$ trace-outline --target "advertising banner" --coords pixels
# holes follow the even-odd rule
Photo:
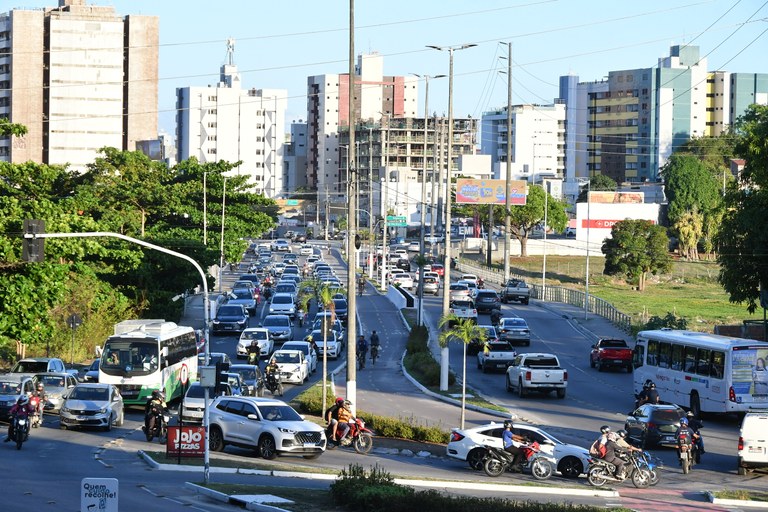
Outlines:
[[[183,457],[204,457],[204,446],[205,428],[201,426],[167,426],[168,432],[166,446],[166,457],[174,456]]]
[[[644,192],[625,192],[603,191],[590,191],[588,201],[592,203],[619,203],[644,204]]]
[[[467,179],[461,178],[457,180],[456,199],[456,203],[463,204],[493,204],[502,205],[506,204],[506,180],[495,180]],[[512,180],[510,183],[510,205],[526,205],[527,182],[520,180]]]

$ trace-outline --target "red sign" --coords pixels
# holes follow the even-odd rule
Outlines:
[[[582,228],[601,229],[612,229],[615,224],[621,221],[627,219],[618,219],[614,220],[606,219],[588,219],[582,218]],[[652,225],[657,223],[651,220]]]
[[[166,447],[166,457],[174,456],[187,457],[204,457],[204,451],[205,428],[200,426],[167,426],[168,432]]]

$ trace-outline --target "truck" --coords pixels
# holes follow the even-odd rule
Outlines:
[[[516,352],[509,342],[503,341],[488,341],[485,345],[477,354],[477,366],[484,374],[491,370],[506,370],[512,363],[517,355]]]
[[[505,303],[505,304],[511,301],[517,301],[527,305],[529,303],[530,293],[530,289],[525,281],[518,279],[509,279],[501,289],[500,294],[501,302]]]
[[[548,353],[526,353],[517,355],[506,371],[506,391],[511,392],[516,390],[521,399],[532,392],[548,393],[555,391],[559,399],[565,398],[567,385],[567,371],[561,367],[559,360],[556,355]]]
[[[632,361],[633,353],[625,340],[612,338],[601,338],[591,347],[590,358],[590,368],[596,368],[601,372],[608,367],[614,367],[625,368],[629,374],[633,371]]]

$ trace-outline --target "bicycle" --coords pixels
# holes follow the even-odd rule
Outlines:
[[[379,347],[376,345],[372,345],[370,351],[371,349],[371,359],[372,365],[375,365],[375,362],[378,357]]]
[[[365,368],[365,352],[360,352],[362,353],[358,353],[357,357],[358,361],[358,370],[361,370]]]

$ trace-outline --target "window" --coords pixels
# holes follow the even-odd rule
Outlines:
[[[696,374],[701,375],[708,376],[710,372],[710,363],[711,351],[707,349],[699,349],[697,353],[697,357]]]
[[[671,347],[670,343],[663,342],[659,344],[659,361],[658,366],[661,368],[670,368],[671,358]]]
[[[648,350],[647,361],[648,365],[654,366],[658,366],[658,342],[653,340],[648,340]]]
[[[724,375],[725,356],[724,352],[717,351],[713,351],[712,356],[712,366],[710,374],[712,378],[722,379]]]
[[[684,355],[684,347],[680,345],[672,345],[671,364],[671,368],[678,371],[683,369]]]
[[[634,368],[638,368],[644,365],[644,355],[645,347],[641,345],[636,345],[633,352],[633,364]]]

